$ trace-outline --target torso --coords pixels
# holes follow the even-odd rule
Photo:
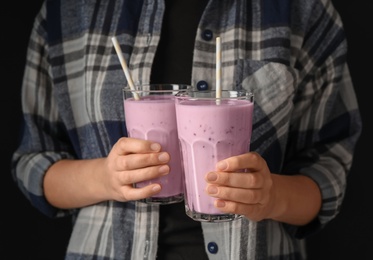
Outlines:
[[[199,20],[208,0],[165,0],[166,10],[164,16],[161,38],[155,57],[152,69],[151,83],[170,83],[191,84],[191,77],[193,53],[195,37]],[[160,210],[158,248],[158,258],[163,259],[187,259],[208,259],[204,247],[204,242],[200,223],[189,218],[185,213],[184,202],[173,204],[160,206]]]

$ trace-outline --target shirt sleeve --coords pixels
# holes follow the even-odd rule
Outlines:
[[[75,158],[73,150],[68,141],[68,134],[67,129],[63,126],[54,96],[53,84],[51,74],[50,66],[48,62],[48,44],[46,44],[46,35],[45,6],[42,7],[34,22],[28,46],[22,89],[22,109],[23,115],[22,138],[19,146],[15,152],[12,159],[12,174],[14,179],[23,193],[33,206],[49,217],[65,216],[73,212],[58,209],[49,204],[44,195],[43,184],[44,175],[50,166],[59,160],[69,158]]]
[[[290,131],[284,169],[284,174],[296,174],[300,173],[313,179],[319,187],[322,195],[322,207],[316,219],[308,225],[301,227],[288,226],[289,230],[298,238],[303,238],[321,229],[339,214],[345,194],[347,177],[351,168],[355,146],[361,133],[362,124],[357,102],[346,59],[347,44],[340,18],[333,8],[326,6],[324,12],[314,12],[322,15],[310,18],[310,25],[304,40],[296,66],[299,71],[299,84],[294,100],[294,109]]]

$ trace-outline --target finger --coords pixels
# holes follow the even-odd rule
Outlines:
[[[156,166],[144,168],[139,169],[135,171],[125,171],[120,174],[119,181],[120,181],[122,185],[126,185],[136,183],[143,181],[145,181],[157,178],[167,175],[170,171],[170,167],[167,165],[159,165],[157,166]]]
[[[225,200],[233,201],[241,203],[250,204],[255,204],[260,203],[263,199],[263,194],[262,189],[247,189],[235,188],[213,185],[209,184],[208,186],[207,184],[206,190],[207,194],[213,197]]]
[[[160,184],[154,183],[156,184],[151,184],[144,187],[139,188],[135,188],[129,185],[123,186],[122,191],[123,194],[125,194],[125,201],[134,201],[150,197],[160,192],[162,188]]]
[[[147,140],[144,140],[132,138],[123,137],[118,140],[114,145],[112,149],[113,150],[114,150],[116,154],[121,155],[125,155],[135,153],[146,153],[157,152],[161,151],[161,145]]]
[[[264,183],[264,179],[262,174],[248,173],[242,173],[222,172],[210,172],[206,175],[205,180],[209,183],[214,184],[218,184],[224,186],[234,187],[239,188],[259,188],[263,187]]]
[[[265,161],[258,153],[254,152],[250,152],[238,156],[234,156],[223,160],[218,162],[215,168],[219,171],[238,171],[243,169],[247,169],[250,171],[257,171],[262,168],[263,168],[266,163]]]
[[[262,214],[262,210],[263,206],[260,204],[247,204],[239,203],[232,201],[226,201],[218,199],[214,202],[214,206],[223,212],[241,215],[245,216],[251,220],[254,221],[261,221],[263,218]]]
[[[169,154],[166,152],[162,152],[158,153],[136,154],[129,154],[125,156],[118,157],[116,161],[116,167],[122,171],[128,170],[132,170],[142,168],[163,164],[169,162],[170,158]]]

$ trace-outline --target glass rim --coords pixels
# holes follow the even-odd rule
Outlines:
[[[177,96],[176,97],[180,99],[197,100],[249,100],[253,101],[254,96],[253,92],[245,89],[233,90],[221,90],[223,96],[219,97],[213,96],[203,96],[203,94],[214,93],[216,93],[216,89],[208,90],[201,90],[193,89],[188,91],[184,92]],[[233,95],[226,96],[225,97],[223,93],[228,93]],[[197,93],[202,96],[197,96],[193,94]]]
[[[192,86],[187,84],[183,84],[165,83],[150,83],[148,84],[142,84],[134,85],[135,90],[134,88],[133,90],[130,86],[125,86],[122,91],[129,92],[165,92],[189,90],[193,87]],[[165,88],[163,90],[162,86],[163,87]]]

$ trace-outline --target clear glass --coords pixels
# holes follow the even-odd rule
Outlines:
[[[208,172],[215,170],[215,166],[218,161],[233,156],[243,154],[249,151],[252,129],[253,107],[253,94],[245,90],[235,90],[233,91],[223,90],[220,98],[216,98],[216,92],[213,90],[209,91],[189,91],[176,98],[176,114],[179,140],[182,156],[185,187],[185,193],[184,197],[186,214],[193,219],[199,221],[217,222],[230,221],[240,218],[241,215],[233,214],[229,214],[222,212],[213,205],[216,199],[210,196],[205,192],[206,184],[205,177]]]
[[[125,120],[128,137],[154,141],[160,143],[163,151],[167,151],[171,156],[169,164],[171,170],[169,174],[156,179],[135,183],[133,187],[142,187],[154,183],[158,183],[162,186],[162,190],[154,196],[140,200],[145,203],[168,204],[184,201],[183,191],[184,187],[181,162],[179,144],[177,131],[175,105],[175,96],[184,92],[191,86],[178,84],[151,84],[136,86],[133,91],[128,87],[124,89],[124,106]],[[134,99],[138,96],[138,100]]]

